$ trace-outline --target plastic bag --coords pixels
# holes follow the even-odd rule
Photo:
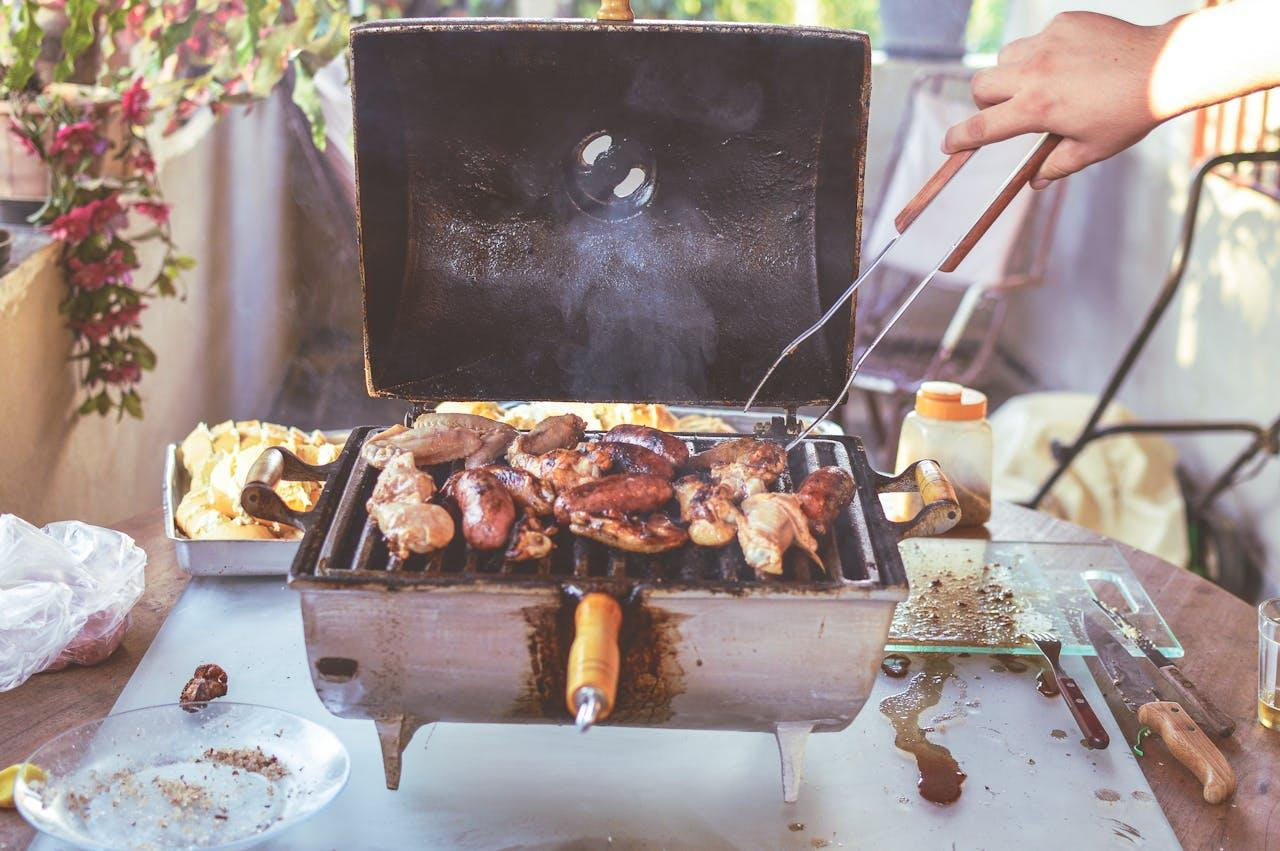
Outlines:
[[[15,688],[36,672],[78,664],[96,664],[111,654],[122,639],[128,614],[144,589],[145,552],[123,533],[74,521],[58,522],[39,529],[13,515],[0,515],[0,692]]]

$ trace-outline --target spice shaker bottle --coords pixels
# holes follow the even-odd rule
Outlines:
[[[961,510],[960,526],[978,526],[987,522],[991,514],[991,495],[993,471],[991,427],[986,418],[987,400],[983,393],[951,382],[929,381],[922,384],[916,395],[915,409],[906,416],[900,434],[896,466],[899,472],[915,461],[928,458],[938,462],[954,486]]]

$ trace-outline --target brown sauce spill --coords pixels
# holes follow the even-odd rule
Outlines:
[[[609,720],[641,725],[661,724],[672,718],[671,700],[685,690],[683,669],[676,656],[681,642],[678,628],[679,616],[639,603],[625,604],[619,640],[621,659],[617,704]],[[526,608],[523,612],[528,628],[529,673],[510,714],[514,717],[534,717],[570,721],[564,694],[568,654],[573,638],[573,618],[578,599],[566,594],[558,603]]]
[[[901,654],[889,654],[882,659],[881,669],[884,674],[893,678],[900,678],[905,677],[909,670],[911,662],[910,658]]]
[[[920,716],[927,709],[939,703],[945,683],[953,674],[953,669],[946,657],[927,657],[923,671],[913,677],[904,692],[890,696],[881,701],[880,710],[891,722],[895,730],[894,746],[915,756],[919,773],[918,788],[922,797],[934,803],[948,804],[958,800],[966,776],[948,749],[928,740],[920,725]]]
[[[1022,673],[1028,671],[1028,665],[1026,659],[1014,654],[994,654],[996,659],[1000,660],[1006,670],[1015,673]]]
[[[793,822],[788,825],[788,829],[792,832],[799,832],[805,830],[805,823]]]
[[[1095,798],[1101,801],[1110,803],[1119,801],[1121,797],[1120,793],[1112,789],[1104,788],[1095,790]]]
[[[1054,697],[1059,695],[1059,690],[1057,685],[1056,678],[1049,669],[1041,669],[1037,675],[1036,680],[1036,687],[1038,692],[1047,697]]]
[[[1140,790],[1136,790],[1131,793],[1132,798],[1139,801],[1152,801],[1153,797],[1149,794]]]
[[[1061,740],[1067,737],[1066,731],[1059,729],[1053,729],[1050,734],[1053,738]]]

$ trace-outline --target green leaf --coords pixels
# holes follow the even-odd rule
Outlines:
[[[193,8],[192,12],[185,19],[174,24],[163,30],[159,42],[158,53],[161,60],[171,55],[178,45],[190,37],[200,13]]]
[[[105,416],[111,410],[111,401],[106,391],[102,390],[97,396],[95,400],[96,410],[99,415]]]
[[[243,66],[248,65],[252,60],[258,46],[260,34],[263,26],[262,14],[267,0],[245,0],[244,31],[236,47],[236,61]]]
[[[318,150],[324,150],[326,141],[324,117],[320,102],[319,94],[311,74],[300,56],[293,60],[294,77],[292,99],[307,119],[309,124],[313,143]]]
[[[134,391],[130,390],[122,396],[121,403],[125,412],[136,419],[143,419],[142,401],[138,394]]]
[[[136,361],[141,369],[146,370],[153,370],[157,362],[157,358],[154,352],[142,339],[135,337],[130,337],[126,343],[132,352]]]
[[[185,255],[173,255],[172,262],[179,270],[187,271],[195,268],[197,264],[193,257]]]
[[[68,19],[68,25],[63,34],[62,41],[63,55],[55,70],[55,80],[62,81],[67,79],[73,74],[76,59],[95,42],[94,17],[98,7],[98,0],[66,0],[64,11]]]
[[[77,415],[85,416],[95,411],[98,405],[97,398],[93,396],[89,396],[83,401],[77,409]]]
[[[35,71],[35,61],[39,56],[43,37],[43,33],[36,21],[38,6],[37,0],[22,0],[13,4],[9,20],[10,41],[14,56],[2,85],[11,92],[20,92],[26,87]]]
[[[170,277],[164,274],[160,274],[154,279],[154,284],[160,296],[172,296],[177,293]]]

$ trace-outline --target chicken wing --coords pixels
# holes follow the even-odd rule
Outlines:
[[[553,525],[544,525],[538,517],[526,513],[516,525],[514,539],[504,555],[507,560],[520,562],[540,559],[550,554],[554,546],[551,536],[558,530]]]
[[[480,447],[467,455],[465,466],[469,468],[479,467],[492,462],[503,456],[519,433],[511,426],[477,414],[428,412],[420,415],[414,421],[413,431],[437,433],[460,429],[471,431],[480,438]]]
[[[455,529],[453,520],[448,511],[439,505],[428,503],[395,502],[373,505],[368,512],[382,533],[392,554],[401,559],[407,558],[410,553],[429,553],[443,548],[452,540]]]
[[[508,457],[511,465],[532,475],[551,487],[557,493],[562,493],[580,484],[602,477],[613,461],[604,452],[582,452],[572,449],[554,449],[542,455],[524,454],[513,454]]]
[[[509,492],[517,506],[534,515],[544,517],[552,514],[555,492],[552,487],[527,471],[503,465],[494,464],[478,468],[496,477]]]
[[[826,570],[817,551],[817,543],[809,531],[808,520],[803,512],[795,495],[787,493],[761,493],[749,497],[741,503],[745,521],[738,524],[737,535],[746,561],[759,574],[781,575],[783,571],[783,558],[786,551],[794,544],[804,550],[821,569]]]
[[[688,542],[688,534],[683,528],[675,524],[664,514],[658,513],[647,517],[599,516],[579,512],[571,515],[569,529],[576,535],[592,539],[621,550],[640,553],[658,553],[678,548]]]
[[[395,425],[369,438],[362,448],[362,455],[370,465],[381,469],[400,452],[411,452],[415,462],[422,466],[443,463],[469,457],[482,449],[483,442],[479,434],[473,430],[456,428],[433,431],[408,429],[401,425]]]
[[[687,523],[690,539],[699,546],[716,547],[724,546],[735,537],[737,524],[742,520],[742,514],[734,503],[732,490],[723,484],[707,482],[695,474],[680,478],[675,484],[675,493],[680,505],[682,520]]]
[[[394,455],[385,465],[379,474],[371,497],[366,506],[372,512],[374,505],[398,502],[426,502],[436,493],[436,485],[431,475],[418,469],[414,457],[411,452],[403,451]]]
[[[707,450],[691,457],[686,466],[692,469],[709,471],[712,479],[730,488],[735,499],[742,500],[753,495],[765,493],[786,469],[787,460],[785,449],[775,442],[753,438],[740,438],[722,442]]]
[[[848,506],[854,496],[856,485],[852,475],[839,467],[828,466],[817,469],[807,477],[796,493],[801,508],[808,520],[811,529],[815,535],[821,536],[827,533],[838,514]]]
[[[528,432],[517,437],[508,451],[508,455],[543,455],[556,449],[568,449],[577,445],[582,439],[585,432],[586,425],[582,418],[574,414],[565,414],[545,418]]]

